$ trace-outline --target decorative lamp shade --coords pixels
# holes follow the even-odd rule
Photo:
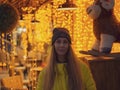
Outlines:
[[[66,2],[59,6],[58,9],[59,10],[72,10],[77,9],[77,6],[75,4],[68,0],[66,0]]]
[[[8,3],[4,3],[0,4],[0,32],[2,33],[6,33],[10,32],[16,27],[19,17],[19,15],[17,9],[15,7]]]

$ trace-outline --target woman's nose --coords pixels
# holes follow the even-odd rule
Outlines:
[[[62,42],[61,41],[60,46],[64,46],[64,43]]]

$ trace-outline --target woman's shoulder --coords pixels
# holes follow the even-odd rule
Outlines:
[[[78,60],[78,63],[81,68],[89,68],[89,67],[88,63],[87,63],[82,60]]]
[[[84,85],[85,85],[86,90],[96,90],[96,88],[94,80],[92,75],[91,70],[89,66],[90,65],[85,62],[81,60],[79,62],[80,66],[79,64],[80,68],[82,77]]]
[[[43,77],[44,76],[46,71],[46,67],[45,67],[40,71],[39,76],[39,77]]]
[[[91,71],[89,66],[88,63],[85,62],[81,60],[79,60],[78,63],[81,70],[82,75],[83,74],[90,73]]]
[[[41,71],[41,73],[45,73],[46,69],[46,67],[44,67]]]

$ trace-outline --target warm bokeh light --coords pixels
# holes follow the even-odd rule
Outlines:
[[[78,6],[78,9],[73,11],[72,10],[68,11],[61,11],[57,10],[57,6],[58,8],[59,4],[61,4],[65,2],[65,0],[53,0],[53,3],[49,3],[38,10],[35,15],[37,20],[41,21],[38,23],[31,23],[31,19],[32,15],[29,14],[25,15],[24,16],[24,25],[26,25],[27,29],[26,33],[25,33],[28,37],[29,42],[33,45],[34,49],[34,50],[38,50],[42,52],[44,50],[43,46],[45,42],[46,43],[50,45],[50,43],[52,31],[53,28],[58,26],[63,27],[69,28],[72,39],[73,47],[78,56],[80,56],[79,51],[82,50],[87,50],[91,49],[91,47],[94,42],[94,37],[92,29],[93,29],[92,20],[92,19],[88,17],[86,13],[86,9],[89,5],[93,3],[93,0],[77,0],[73,2]],[[120,20],[120,13],[119,15],[120,9],[120,5],[119,0],[116,0],[115,8],[115,12],[114,12],[117,17],[118,20]],[[118,44],[114,44],[113,50],[111,51],[120,51],[120,48]],[[23,44],[24,45],[25,41]]]

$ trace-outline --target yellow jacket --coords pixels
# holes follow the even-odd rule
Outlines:
[[[56,75],[55,82],[53,88],[53,90],[68,90],[67,77],[66,68],[65,67],[66,63],[58,63],[57,66],[57,73],[59,74]],[[85,89],[82,90],[96,90],[96,86],[91,73],[90,70],[87,65],[82,62],[80,62],[81,71],[83,79],[83,82]],[[37,87],[36,90],[44,90],[42,89],[43,83],[43,78],[44,80],[43,76],[44,77],[45,70],[44,70],[40,72],[38,79]]]

